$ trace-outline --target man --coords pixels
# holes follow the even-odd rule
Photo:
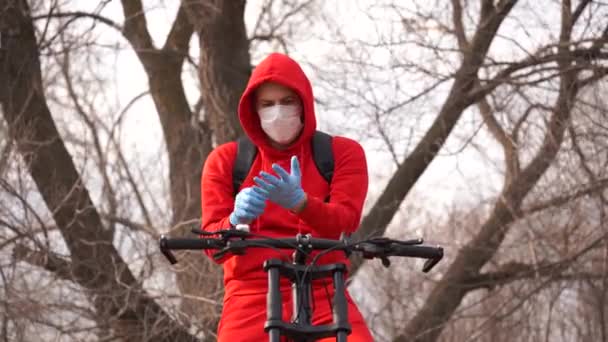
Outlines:
[[[232,172],[237,151],[237,143],[231,142],[217,147],[209,156],[204,166],[201,185],[202,205],[202,228],[207,231],[220,230],[241,223],[249,223],[252,232],[271,237],[292,237],[299,233],[311,233],[313,237],[338,239],[342,232],[350,233],[356,230],[360,221],[362,208],[368,185],[367,167],[363,149],[356,141],[337,136],[332,138],[331,146],[334,157],[334,172],[330,185],[318,172],[312,156],[311,138],[316,130],[313,93],[310,82],[298,64],[286,55],[275,53],[270,55],[256,67],[240,100],[238,113],[241,124],[245,132],[259,151],[236,197],[233,193]],[[249,249],[245,255],[231,256],[223,260],[225,292],[222,317],[218,329],[218,341],[263,341],[268,339],[263,327],[266,317],[267,275],[261,265],[269,258],[284,258],[286,254],[270,249]],[[332,323],[330,302],[334,292],[331,281],[313,281],[314,310],[312,323],[316,325]],[[349,319],[353,330],[348,341],[372,341],[372,337],[357,307],[347,293]],[[289,282],[285,279],[281,286],[284,320],[289,320],[292,306]],[[333,251],[319,258],[318,264],[341,262],[349,264],[343,252]]]

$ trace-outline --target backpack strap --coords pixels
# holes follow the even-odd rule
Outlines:
[[[332,146],[332,136],[326,133],[320,131],[316,131],[313,136],[312,141],[312,151],[315,164],[318,170],[325,180],[326,180],[330,185],[333,177],[334,167],[334,160]]]
[[[233,169],[233,187],[234,197],[237,194],[242,184],[247,176],[255,158],[257,153],[257,148],[249,138],[245,135],[240,137],[237,141],[237,153]]]
[[[327,181],[330,186],[332,181],[334,169],[334,159],[332,145],[332,136],[326,133],[320,131],[316,131],[313,136],[312,141],[312,152],[314,161],[317,168],[322,177]],[[324,202],[328,203],[330,199],[329,193],[324,200]]]

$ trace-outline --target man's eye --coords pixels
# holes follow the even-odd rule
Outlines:
[[[286,105],[292,104],[294,103],[294,99],[292,98],[287,98],[289,99],[285,99],[281,101],[281,104]]]

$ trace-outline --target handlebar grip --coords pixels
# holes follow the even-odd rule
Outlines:
[[[214,249],[222,248],[226,245],[222,240],[216,239],[197,239],[175,238],[169,239],[161,239],[161,249],[176,250],[191,250]]]
[[[437,247],[425,246],[404,246],[397,249],[396,253],[391,253],[391,254],[399,256],[418,257],[427,259],[423,266],[422,272],[427,273],[443,258],[443,248],[438,246]]]
[[[394,251],[390,254],[396,256],[415,257],[429,259],[441,259],[443,256],[443,247],[421,246],[398,246],[394,247]]]

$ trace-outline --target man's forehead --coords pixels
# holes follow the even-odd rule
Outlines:
[[[270,95],[274,96],[277,95],[287,96],[294,95],[298,94],[292,89],[281,84],[273,82],[265,82],[258,86],[255,92],[257,97],[262,97]]]

